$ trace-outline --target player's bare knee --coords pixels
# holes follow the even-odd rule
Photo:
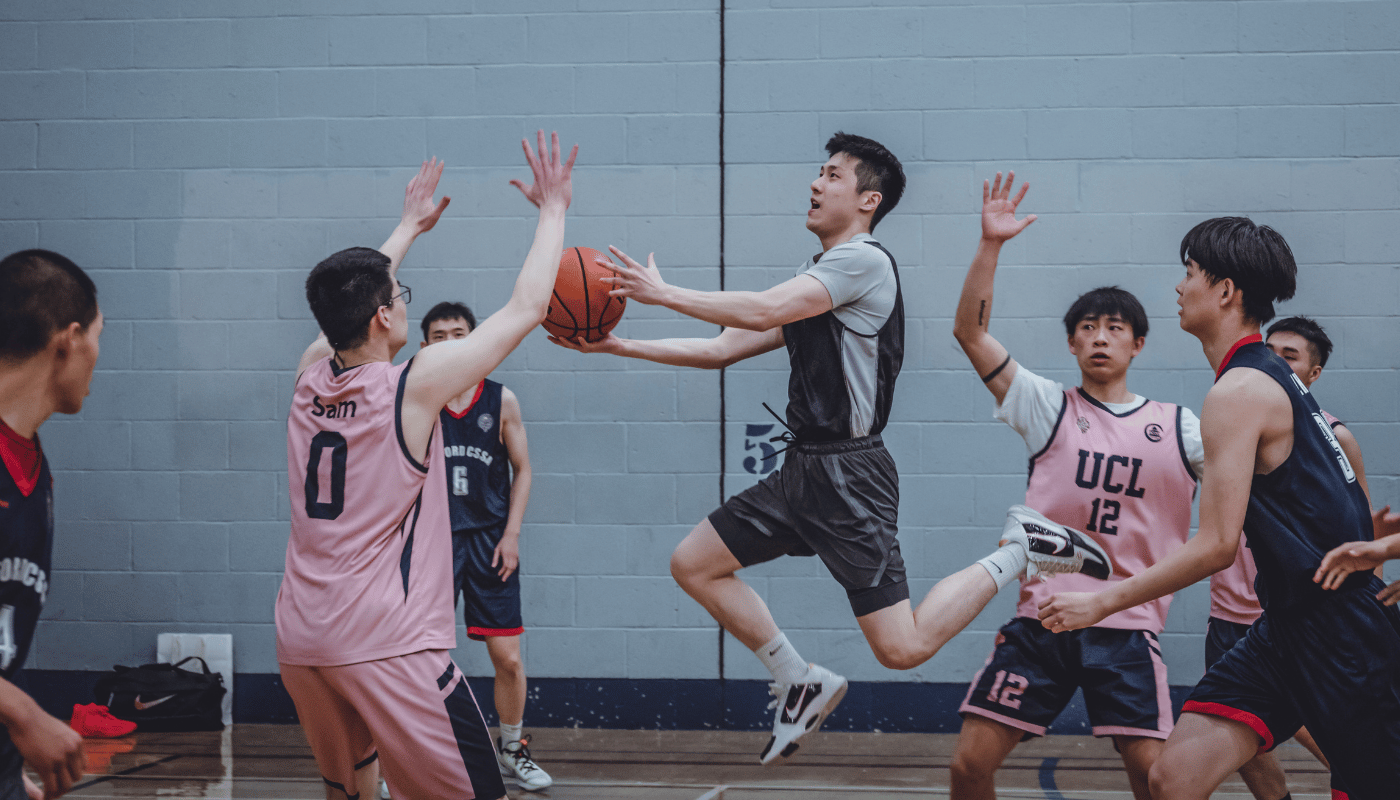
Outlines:
[[[1196,800],[1195,796],[1185,793],[1188,789],[1183,779],[1190,771],[1179,765],[1174,769],[1166,762],[1160,759],[1150,769],[1148,775],[1149,791],[1153,800]]]
[[[994,766],[988,764],[984,758],[972,748],[967,748],[960,745],[955,752],[950,765],[951,778],[955,786],[960,786],[964,787],[979,784],[988,779],[995,770]]]
[[[923,654],[903,643],[899,643],[895,645],[879,644],[872,642],[872,651],[881,665],[889,669],[900,670],[909,670],[918,666],[928,659]]]

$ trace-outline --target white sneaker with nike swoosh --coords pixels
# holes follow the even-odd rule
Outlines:
[[[774,698],[768,707],[776,709],[772,737],[760,755],[760,763],[766,765],[779,758],[788,758],[799,747],[797,740],[805,734],[818,730],[825,719],[843,699],[848,687],[847,679],[812,663],[802,683],[793,684],[769,683],[770,691]]]
[[[1104,581],[1112,574],[1113,565],[1106,551],[1088,535],[1054,522],[1033,509],[1019,504],[1010,507],[999,544],[1017,543],[1026,550],[1029,562],[1025,574],[1027,578],[1060,573],[1081,573]]]

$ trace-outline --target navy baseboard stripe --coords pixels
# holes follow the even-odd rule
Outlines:
[[[766,730],[773,724],[766,681],[585,678],[531,678],[525,724],[529,726],[675,730]],[[826,721],[826,730],[925,733],[957,733],[961,723],[957,710],[967,690],[966,683],[853,682],[843,703]],[[234,721],[244,723],[296,723],[296,711],[277,674],[235,674]],[[50,713],[67,720],[74,704],[93,702],[93,686],[102,671],[24,670],[16,681]],[[1086,735],[1090,732],[1081,697],[1077,695],[1049,732]],[[467,678],[489,724],[495,725],[491,678]],[[1173,706],[1177,714],[1191,687],[1172,687]]]

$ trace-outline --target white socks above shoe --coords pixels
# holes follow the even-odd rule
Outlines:
[[[1029,563],[1027,554],[1024,548],[1018,544],[1012,543],[1003,546],[993,553],[977,562],[981,566],[986,569],[995,582],[999,591],[1010,583],[1017,581],[1021,573],[1025,571]]]
[[[508,725],[504,723],[499,723],[500,738],[502,746],[514,742],[520,741],[522,735],[523,719],[521,723],[513,725]]]
[[[754,652],[778,683],[791,684],[801,683],[810,666],[800,656],[784,634],[780,632],[777,637]]]

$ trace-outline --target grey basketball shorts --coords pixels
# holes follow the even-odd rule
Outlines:
[[[757,484],[736,495],[709,515],[709,520],[730,552],[745,567],[772,560],[783,555],[818,556],[846,592],[856,617],[884,609],[910,597],[897,537],[898,475],[894,461],[878,435],[836,442],[795,444],[787,453],[784,464]]]

